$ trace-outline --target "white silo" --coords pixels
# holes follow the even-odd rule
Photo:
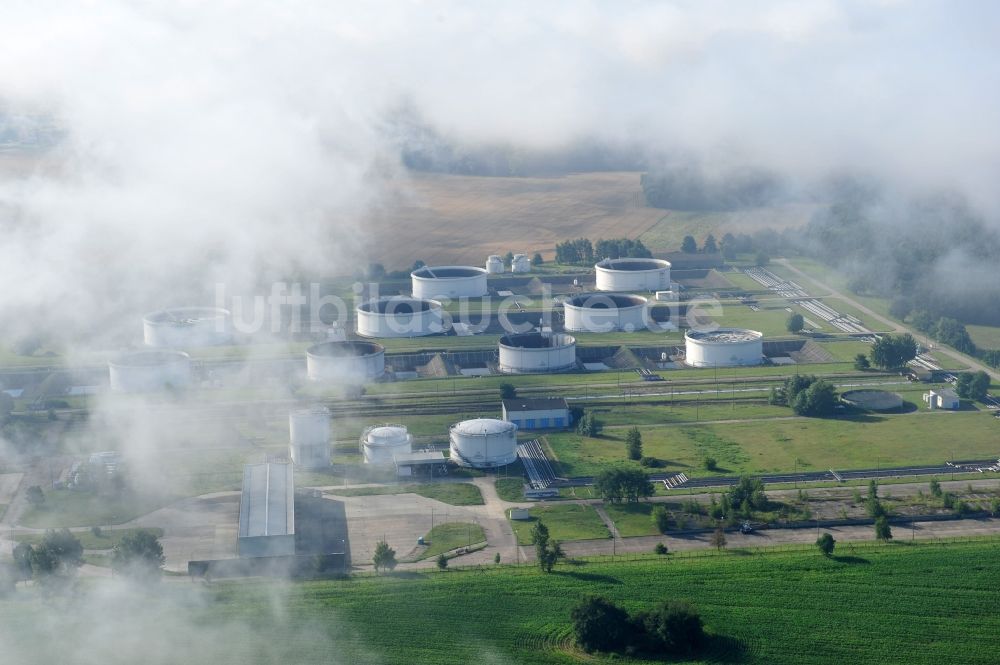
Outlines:
[[[425,266],[411,272],[412,297],[424,299],[439,300],[444,298],[479,297],[485,296],[488,292],[486,269],[470,266]]]
[[[412,437],[404,425],[385,424],[368,427],[364,431],[360,440],[360,447],[365,463],[377,465],[392,465],[395,455],[412,453]]]
[[[170,389],[184,389],[191,383],[191,372],[190,357],[184,352],[172,350],[149,350],[128,353],[108,362],[111,391],[127,393],[153,392]]]
[[[182,307],[160,310],[146,315],[143,319],[143,329],[144,343],[149,347],[187,348],[227,344],[231,342],[231,313],[226,309],[210,307]]]
[[[493,419],[482,418],[462,421],[450,427],[450,457],[452,461],[461,466],[477,468],[493,468],[513,463],[517,457],[516,425],[508,421]]]
[[[486,270],[488,274],[500,274],[504,272],[504,263],[502,258],[498,255],[492,255],[488,257],[486,264]]]
[[[760,365],[763,360],[763,334],[757,331],[734,328],[719,328],[712,331],[699,331],[689,330],[685,335],[685,363],[694,367],[720,367]]]
[[[315,407],[293,411],[289,415],[290,456],[294,464],[311,469],[315,469],[329,467],[331,461],[330,438],[331,425],[330,412],[326,407]]]
[[[442,333],[446,330],[445,315],[441,303],[434,300],[419,299],[405,296],[391,296],[371,300],[356,307],[356,331],[359,336],[375,338],[410,338]]]
[[[518,334],[512,333],[502,336],[499,341],[498,368],[503,373],[524,373],[553,372],[570,369],[576,367],[576,340],[573,336],[563,333],[550,333],[531,332]]]
[[[315,344],[306,350],[307,375],[310,380],[324,382],[361,383],[381,378],[385,371],[385,348],[381,345],[373,342],[359,341],[338,341]]]
[[[595,265],[596,277],[596,288],[600,291],[614,291],[627,292],[640,291],[653,292],[671,288],[670,270],[671,266],[670,262],[658,259],[634,258],[621,258],[617,259],[605,259]]]
[[[526,273],[530,272],[531,266],[529,258],[526,254],[515,254],[512,260],[511,273]]]

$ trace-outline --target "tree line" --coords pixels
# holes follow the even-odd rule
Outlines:
[[[625,258],[652,258],[652,252],[638,239],[621,238],[607,239],[598,239],[595,243],[586,238],[579,238],[556,243],[556,263],[572,265],[579,264],[591,264],[598,260],[608,258],[612,259]]]

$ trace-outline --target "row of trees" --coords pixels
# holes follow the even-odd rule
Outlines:
[[[966,399],[982,401],[987,396],[991,383],[991,378],[985,371],[979,371],[972,373],[963,373],[958,375],[956,381],[956,392],[959,397]]]
[[[604,597],[589,596],[582,599],[571,611],[570,617],[577,643],[586,651],[643,653],[660,657],[664,655],[686,655],[696,651],[704,644],[706,638],[703,623],[696,609],[685,601],[672,600],[663,602],[650,609],[631,616],[623,609]]]
[[[838,397],[835,387],[829,382],[811,375],[802,375],[796,374],[784,380],[783,386],[772,388],[768,402],[773,405],[782,405],[791,407],[797,415],[813,417],[823,417],[831,415],[834,411],[838,402]]]
[[[640,240],[627,238],[599,239],[595,242],[585,238],[579,238],[557,243],[556,248],[556,262],[562,264],[592,264],[596,259],[612,258],[650,258],[653,254]]]

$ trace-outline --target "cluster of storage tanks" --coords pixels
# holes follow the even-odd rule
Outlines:
[[[526,254],[514,254],[511,263],[511,273],[526,273],[530,272],[531,266],[530,260]],[[492,255],[488,257],[486,264],[486,270],[488,274],[501,274],[505,272],[505,263],[503,258],[498,255]]]
[[[474,468],[494,468],[513,463],[517,457],[517,426],[510,422],[496,419],[480,418],[458,422],[450,427],[449,436],[450,460],[457,465]],[[413,438],[405,426],[397,424],[379,424],[366,428],[359,439],[359,451],[363,457],[364,463],[379,466],[392,466],[398,456],[405,456],[413,452]]]

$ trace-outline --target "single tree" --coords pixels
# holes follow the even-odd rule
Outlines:
[[[666,533],[669,527],[670,521],[670,515],[665,506],[661,505],[658,505],[653,508],[651,515],[652,520],[655,525],[659,533]]]
[[[443,553],[438,556],[436,563],[438,570],[445,570],[448,566],[448,557]]]
[[[696,609],[687,602],[672,600],[659,604],[652,611],[640,613],[635,621],[643,626],[649,651],[656,653],[679,654],[689,654],[702,646],[705,640],[705,636],[703,623]]]
[[[935,478],[930,481],[929,490],[932,496],[936,498],[941,498],[943,491],[940,482]]]
[[[599,651],[609,652],[621,649],[628,644],[631,632],[631,623],[627,612],[605,598],[596,596],[587,596],[580,600],[571,610],[570,617],[576,641],[581,648],[588,652]]]
[[[714,546],[719,551],[727,545],[727,540],[723,530],[721,527],[717,527],[710,538],[710,545]]]
[[[878,540],[883,542],[887,542],[892,539],[892,532],[887,517],[883,515],[875,519],[874,527],[875,535]]]
[[[628,457],[630,460],[639,461],[642,457],[642,438],[641,433],[637,427],[633,426],[626,434],[626,441]]]
[[[654,553],[658,555],[666,555],[668,552],[668,547],[662,542],[658,542],[654,548]]]
[[[501,399],[515,399],[517,396],[517,390],[515,385],[509,382],[505,382],[500,384],[500,391]]]
[[[41,487],[37,485],[33,485],[26,488],[25,497],[29,504],[36,507],[43,505],[45,502],[45,496]]]
[[[138,580],[154,580],[160,577],[165,560],[162,547],[156,535],[151,531],[145,529],[126,534],[113,549],[112,556],[112,571]]]
[[[542,255],[536,252],[533,256],[531,260],[532,265],[537,266],[543,265],[544,261]]]
[[[874,478],[869,481],[867,493],[868,498],[869,502],[878,498],[878,483]]]
[[[503,260],[505,265],[509,268],[512,266],[514,255],[512,251],[508,251],[506,255],[504,255]]]
[[[551,571],[557,560],[563,556],[563,552],[559,543],[551,541],[548,529],[540,519],[531,529],[532,543],[535,548],[537,562],[542,570],[547,573]]]
[[[497,552],[494,557],[494,563],[498,565],[499,565],[501,560],[501,556],[499,552]]]
[[[697,252],[697,244],[693,236],[688,235],[683,238],[681,248],[681,252],[689,254],[693,254]]]
[[[385,540],[379,540],[376,545],[373,557],[373,564],[377,574],[384,570],[389,571],[393,570],[397,564],[395,550],[389,546]]]
[[[793,333],[798,333],[802,331],[805,323],[804,318],[801,313],[791,313],[786,321],[786,331]]]
[[[871,364],[868,358],[865,354],[856,354],[854,361],[854,368],[859,371],[864,371],[870,369]]]
[[[706,457],[703,463],[706,470],[712,471],[716,471],[718,468],[718,463],[715,457]]]
[[[824,533],[817,538],[816,544],[818,548],[824,556],[828,557],[832,556],[836,542],[833,536],[829,533]]]
[[[713,254],[718,253],[718,246],[714,235],[710,234],[706,237],[703,246],[702,251],[706,254]]]

